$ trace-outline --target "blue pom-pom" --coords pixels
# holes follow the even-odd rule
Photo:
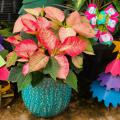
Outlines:
[[[59,81],[55,81],[51,79],[43,79],[38,85],[34,87],[31,85],[26,88],[22,91],[22,97],[25,105],[29,110],[33,114],[36,116],[41,117],[51,117],[56,115],[64,111],[65,109],[68,105],[70,101],[71,95],[71,88],[65,84]]]
[[[91,86],[91,92],[93,92],[92,96],[95,97],[97,97],[99,102],[101,102],[103,100],[106,107],[108,107],[110,106],[111,103],[113,107],[118,107],[116,106],[120,105],[120,91],[115,91],[114,89],[108,90],[106,90],[106,88],[102,86],[101,86],[99,81],[94,81]]]

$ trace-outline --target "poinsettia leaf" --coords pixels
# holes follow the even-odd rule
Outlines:
[[[63,22],[65,17],[64,14],[65,13],[61,10],[57,8],[53,7],[47,7],[43,10],[45,10],[46,16],[47,18],[60,21],[61,22]]]
[[[25,77],[29,72],[29,63],[27,63],[23,65],[23,67],[22,72]]]
[[[17,59],[17,61],[22,62],[28,62],[28,58],[19,58],[21,59]]]
[[[81,24],[77,24],[73,26],[73,29],[80,35],[88,38],[92,38],[95,37],[95,32],[93,28],[91,27],[90,23],[79,23]]]
[[[17,35],[8,37],[6,40],[8,42],[14,45],[15,45],[19,44],[21,40],[22,40],[20,35],[19,34]]]
[[[9,81],[14,82],[12,83],[17,82],[18,90],[19,91],[20,91],[26,87],[31,84],[32,79],[32,75],[30,74],[29,74],[25,76],[22,74],[22,67],[16,66],[18,67],[15,67],[11,68],[9,79]]]
[[[0,56],[0,67],[1,67],[6,64],[5,60],[3,59],[1,55]]]
[[[37,44],[38,41],[35,35],[29,34],[23,31],[22,32],[21,30],[20,35],[23,40],[28,39],[35,40],[33,41]]]
[[[76,91],[78,92],[77,83],[77,78],[75,74],[73,73],[75,72],[70,71],[68,75],[66,80],[65,81],[66,85],[67,84]]]
[[[27,39],[29,40],[25,40],[21,41],[18,45],[17,44],[15,50],[16,54],[20,57],[27,58],[31,56],[37,49],[38,48],[36,44],[33,40]]]
[[[68,17],[66,21],[67,25],[72,26],[77,25],[75,24],[80,24],[81,18],[80,14],[78,13],[80,12],[74,11],[76,12],[72,12]]]
[[[31,84],[32,79],[32,75],[30,74],[27,75],[23,77],[17,81],[18,92],[19,92],[24,89]]]
[[[55,80],[56,80],[58,71],[60,67],[57,61],[54,57],[51,57],[49,60],[49,61],[45,69],[43,70],[44,74],[48,74]]]
[[[76,32],[71,28],[70,27],[66,28],[62,27],[59,29],[59,33],[60,41],[63,43],[66,38],[72,36],[76,36]]]
[[[9,66],[15,65],[15,64],[17,60],[17,56],[16,52],[13,51],[11,52],[7,55],[6,67],[11,67]]]
[[[17,67],[12,67],[10,71],[9,81],[13,82],[14,84],[16,82],[23,77],[22,72],[21,74],[22,68],[23,67],[15,66]]]
[[[86,41],[87,43],[86,49],[85,49],[84,53],[88,54],[89,55],[95,55],[94,50],[92,44],[92,43],[89,39],[82,37],[80,37],[81,39]]]
[[[32,82],[31,83],[33,87],[34,87],[42,81],[45,75],[41,72],[37,71],[36,72],[32,72]]]
[[[29,63],[29,72],[37,71],[42,69],[45,68],[49,60],[49,57],[44,54],[43,52],[39,51],[35,52],[30,58]]]
[[[10,73],[6,67],[4,66],[2,67],[0,67],[0,80],[8,80],[9,75]]]
[[[43,8],[36,8],[32,9],[24,9],[27,13],[31,14],[37,17],[40,15],[43,10]]]
[[[38,17],[37,19],[37,23],[39,28],[46,28],[46,29],[51,27],[51,25],[50,21],[49,21],[44,17]]]
[[[7,50],[3,49],[5,50],[0,51],[0,55],[5,59],[7,54],[8,54],[8,50]]]
[[[78,34],[88,38],[92,38],[95,37],[95,33],[96,34],[92,27],[91,28],[90,21],[89,23],[86,17],[79,16],[81,15],[76,11],[74,13],[73,11],[67,19],[67,24],[71,26],[72,26],[72,27]]]
[[[28,17],[27,19],[25,18],[21,19],[21,20],[24,26],[23,30],[27,32],[28,33],[32,34],[36,34],[36,31],[38,27],[37,23],[31,20],[30,21]]]
[[[59,65],[59,68],[57,74],[57,78],[63,79],[67,79],[66,78],[69,72],[69,63],[66,56],[61,55],[57,55],[56,57],[55,55],[55,58],[57,61]]]
[[[14,33],[15,33],[19,32],[23,30],[24,26],[22,22],[22,19],[28,19],[28,17],[30,21],[31,20],[35,22],[36,22],[36,18],[30,14],[27,14],[20,16],[16,21],[14,25],[13,32]]]
[[[86,48],[87,43],[85,42],[87,41],[81,40],[79,37],[73,36],[71,37],[66,38],[62,45],[62,48],[61,46],[60,51],[65,51],[65,53],[71,56],[76,56],[83,52]]]
[[[78,56],[72,57],[72,62],[76,68],[82,68],[83,66],[83,56],[81,55],[82,56]]]
[[[37,37],[40,43],[46,48],[51,51],[53,49],[56,47],[57,42],[59,42],[55,34],[51,31],[47,29],[41,29],[40,28],[39,33]]]

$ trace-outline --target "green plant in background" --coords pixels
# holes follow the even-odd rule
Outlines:
[[[25,13],[24,9],[26,8],[30,8],[43,7],[57,4],[63,4],[65,0],[23,0],[22,4],[23,2],[23,4],[19,12],[19,14],[24,14]]]
[[[12,31],[11,26],[12,25],[6,22],[0,22],[0,35],[4,37],[7,37],[13,34],[10,32]]]

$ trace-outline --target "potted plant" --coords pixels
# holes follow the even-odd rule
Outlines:
[[[56,115],[63,111],[67,106],[70,100],[71,96],[71,87],[77,91],[77,78],[75,74],[71,69],[72,63],[76,68],[81,68],[82,64],[82,52],[89,54],[94,54],[89,38],[95,37],[95,33],[86,17],[81,15],[76,11],[72,12],[72,13],[65,17],[64,12],[57,8],[53,7],[46,7],[44,8],[25,9],[27,14],[21,16],[16,20],[13,31],[14,35],[9,37],[6,39],[13,47],[13,51],[8,54],[6,60],[8,69],[10,67],[10,73],[9,80],[12,82],[17,82],[18,91],[22,91],[22,97],[26,107],[31,111],[34,115],[44,117],[51,117]]]

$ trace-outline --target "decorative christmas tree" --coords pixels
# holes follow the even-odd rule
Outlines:
[[[25,11],[23,10],[26,8],[30,8],[43,7],[57,4],[61,4],[66,0],[23,0],[22,4],[23,2],[23,5],[20,10],[19,13],[20,14],[24,14]]]
[[[113,42],[116,46],[113,52],[118,52],[117,58],[113,60],[113,61],[108,64],[105,70],[106,71],[100,74],[98,79],[92,83],[91,88],[91,92],[93,92],[93,97],[97,97],[99,102],[101,102],[103,100],[106,107],[109,107],[111,103],[113,107],[118,107],[116,106],[120,105],[120,42],[118,41],[113,41]]]

